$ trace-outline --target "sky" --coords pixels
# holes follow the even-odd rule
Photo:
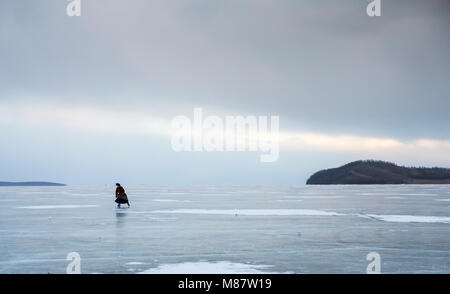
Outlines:
[[[361,159],[385,160],[408,166],[450,166],[450,1],[381,0],[381,16],[369,17],[366,13],[367,0],[213,0],[128,0],[81,0],[81,16],[67,16],[66,9],[69,0],[3,0],[0,4],[0,130],[2,134],[0,158],[0,181],[45,180],[62,182],[74,185],[101,185],[119,182],[130,185],[302,185],[313,172]],[[174,152],[171,146],[171,121],[178,115],[193,117],[194,108],[202,108],[206,116],[279,116],[280,147],[278,160],[270,163],[259,162],[260,152]]]

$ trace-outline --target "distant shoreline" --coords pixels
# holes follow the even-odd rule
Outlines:
[[[381,161],[369,160],[364,161],[360,160],[345,165],[337,168],[333,168],[319,171],[312,175],[307,181],[306,185],[355,185],[408,184],[450,184],[450,169],[434,167],[435,168],[415,167],[409,167],[399,166],[393,163]]]
[[[34,181],[29,181],[27,182],[0,182],[0,186],[66,186],[66,184],[50,182]]]

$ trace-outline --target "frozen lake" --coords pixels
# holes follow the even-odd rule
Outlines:
[[[131,209],[116,209],[113,196],[115,187],[0,187],[0,203],[2,207],[0,214],[0,273],[65,273],[68,262],[65,257],[71,252],[78,252],[81,257],[81,273],[328,273],[365,273],[368,263],[366,257],[369,252],[378,252],[381,257],[381,271],[385,273],[450,273],[450,185],[399,186],[319,186],[271,187],[126,187],[131,204]]]

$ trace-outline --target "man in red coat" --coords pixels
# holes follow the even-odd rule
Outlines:
[[[118,203],[118,206],[116,207],[120,208],[120,205],[123,203],[129,204],[128,205],[129,208],[130,206],[127,195],[124,188],[118,183],[116,183],[116,190],[115,194],[116,198],[115,202]]]

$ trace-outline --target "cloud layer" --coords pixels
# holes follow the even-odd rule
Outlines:
[[[239,165],[240,181],[247,182],[301,183],[311,171],[361,158],[386,159],[408,165],[449,165],[450,105],[450,2],[445,0],[411,0],[383,1],[382,17],[370,18],[366,15],[367,1],[230,0],[226,1],[192,0],[130,0],[82,0],[82,17],[67,17],[66,2],[58,0],[24,1],[4,0],[0,5],[0,131],[14,138],[3,143],[0,163],[10,168],[0,172],[0,178],[51,177],[62,175],[64,181],[83,182],[113,178],[110,161],[121,167],[120,176],[147,182],[147,175],[169,183],[178,172],[190,183],[199,179],[231,183]],[[191,115],[193,107],[200,107],[215,115],[280,115],[281,149],[280,162],[266,169],[252,163],[254,159],[251,155],[172,155],[168,138],[170,121],[176,115]],[[167,169],[162,171],[140,166],[142,158],[150,158]],[[216,177],[210,169],[210,161],[215,162]],[[89,169],[77,168],[76,164],[87,165]],[[148,156],[150,150],[157,155]]]

